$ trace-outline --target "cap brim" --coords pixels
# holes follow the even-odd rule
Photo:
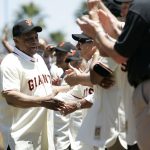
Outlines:
[[[21,33],[27,33],[33,30],[35,30],[37,32],[41,32],[42,30],[43,29],[39,26],[36,26],[29,28]]]
[[[89,11],[88,10],[84,10],[82,14],[85,15],[89,15]]]
[[[72,61],[81,61],[82,59],[78,57],[70,57],[66,58],[65,62],[68,63]]]
[[[65,49],[59,47],[55,47],[54,50],[57,51],[66,52],[64,53],[70,52]]]
[[[81,39],[81,34],[72,34],[72,38],[76,41],[80,41]]]
[[[78,61],[83,59],[76,57],[75,57],[73,57],[69,58],[73,61]]]
[[[87,36],[83,34],[72,34],[72,38],[77,41],[80,42],[92,42],[93,40]]]
[[[42,31],[42,27],[38,26],[35,26],[33,29],[38,32],[41,32]]]
[[[114,0],[115,3],[120,4],[130,2],[134,1],[132,0]]]

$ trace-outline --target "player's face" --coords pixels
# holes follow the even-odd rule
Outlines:
[[[77,47],[78,50],[81,50],[80,54],[82,55],[80,56],[86,59],[87,56],[89,52],[89,50],[90,52],[93,47],[93,42],[87,43],[82,43],[78,42]]]
[[[70,64],[74,67],[79,69],[81,65],[82,61],[83,60],[79,61],[78,61],[74,60],[76,61],[71,61]]]
[[[132,2],[125,2],[127,3],[122,3],[121,6],[121,15],[122,17],[126,17],[129,9],[129,7],[131,3]]]
[[[37,32],[33,31],[31,31],[29,32],[24,34],[16,38],[15,43],[17,48],[18,48],[22,51],[28,55],[32,57],[37,51],[39,44],[38,36]]]
[[[65,69],[66,68],[66,64],[65,61],[68,55],[68,53],[59,51],[56,51],[56,55],[55,53],[56,57],[56,64],[57,66],[62,68]]]

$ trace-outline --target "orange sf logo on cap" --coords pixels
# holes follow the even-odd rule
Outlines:
[[[32,24],[32,20],[31,19],[28,19],[24,21],[26,22],[28,26],[31,26]]]
[[[76,50],[71,49],[71,54],[69,55],[74,56],[76,54]]]

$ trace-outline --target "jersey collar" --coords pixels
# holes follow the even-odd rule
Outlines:
[[[35,62],[39,61],[38,60],[36,57],[36,53],[33,57],[31,57],[21,51],[15,47],[13,53],[17,54],[18,55],[24,59],[28,61]]]

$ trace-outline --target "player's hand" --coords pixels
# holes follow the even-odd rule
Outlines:
[[[96,21],[83,16],[80,20],[78,17],[77,22],[77,23],[82,31],[87,35],[90,37],[92,37],[94,40],[96,38],[97,32],[101,32],[101,33],[105,34],[104,30],[102,26],[99,22]],[[90,12],[91,16],[92,15],[95,14]],[[91,17],[92,19],[92,16]]]
[[[89,25],[88,23],[83,20],[79,18],[76,20],[76,21],[80,28],[85,34],[94,39],[95,39],[95,37],[96,33],[93,27],[94,26]]]
[[[62,80],[62,78],[58,77],[56,77],[52,79],[52,85],[60,86],[59,85],[61,84]]]
[[[66,102],[65,107],[63,107],[60,111],[60,113],[64,116],[65,116],[77,110],[76,103],[67,103]]]
[[[52,98],[50,100],[42,101],[42,106],[48,109],[55,110],[56,111],[60,111],[60,110],[65,108],[65,103],[59,100]]]
[[[71,86],[73,86],[79,84],[78,79],[79,75],[80,77],[82,72],[80,71],[82,70],[77,70],[79,69],[72,67],[74,66],[71,66],[70,62],[69,65],[69,70],[66,71],[66,77],[64,78],[67,83]]]
[[[115,16],[113,14],[109,13],[106,12],[100,9],[98,12],[99,19],[106,33],[109,33],[107,34],[115,38],[121,33],[121,31],[118,27],[120,23],[119,22]]]
[[[93,10],[97,10],[99,6],[100,0],[87,0],[87,4],[88,8],[89,11]]]

